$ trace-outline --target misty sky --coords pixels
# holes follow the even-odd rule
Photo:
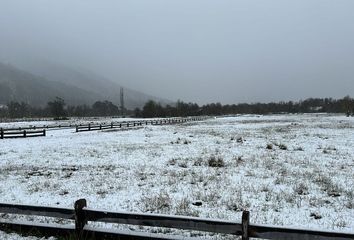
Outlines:
[[[354,97],[354,0],[258,0],[233,1],[183,0],[129,0],[125,1],[113,0],[21,0],[0,0],[0,60],[5,61],[30,61],[34,57],[62,63],[71,66],[89,69],[123,85],[153,95],[174,100],[180,99],[201,103],[211,102],[234,103],[243,102],[297,100],[309,97],[342,97],[349,94]]]

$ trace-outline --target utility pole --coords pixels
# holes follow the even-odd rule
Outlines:
[[[121,116],[124,117],[125,117],[125,113],[124,98],[124,90],[122,86],[120,89],[120,104]]]

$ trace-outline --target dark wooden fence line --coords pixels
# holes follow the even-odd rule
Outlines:
[[[204,120],[207,118],[203,116],[204,117],[198,117],[178,118],[158,119],[152,120],[148,120],[128,121],[118,122],[107,124],[88,124],[86,125],[76,126],[76,132],[91,131],[93,131],[116,128],[129,128],[146,125],[164,125],[182,123],[192,121],[197,121]]]
[[[74,128],[78,125],[76,124],[68,124],[64,125],[61,124],[57,125],[51,125],[33,126],[20,127],[12,128],[3,128],[4,130],[9,131],[15,131],[28,130],[45,129],[61,129],[70,128]]]
[[[5,131],[20,131],[27,130],[48,129],[46,130],[55,129],[64,129],[77,128],[81,131],[86,131],[101,130],[99,125],[102,125],[102,129],[116,128],[120,128],[126,126],[130,127],[133,126],[138,126],[151,124],[152,125],[159,125],[166,124],[181,123],[189,121],[196,121],[196,119],[201,120],[206,118],[204,117],[194,117],[190,118],[171,118],[160,120],[137,120],[118,122],[104,123],[98,124],[100,123],[78,124],[65,124],[49,125],[35,126],[31,126],[11,128],[1,128]],[[87,130],[88,126],[89,125],[93,126],[93,129]]]
[[[39,130],[27,130],[15,131],[11,131],[5,130],[1,128],[0,131],[0,139],[14,138],[18,138],[35,137],[46,136],[46,131],[45,129]]]
[[[241,223],[231,221],[215,220],[192,217],[136,213],[101,211],[87,208],[87,203],[85,199],[78,199],[74,205],[74,209],[65,208],[33,206],[10,204],[0,204],[0,213],[49,217],[60,218],[74,221],[75,225],[44,224],[32,222],[4,221],[0,220],[0,230],[5,231],[12,231],[27,235],[29,234],[43,236],[54,236],[71,237],[76,236],[76,239],[163,239],[189,239],[176,236],[171,236],[132,231],[125,231],[97,228],[88,226],[88,222],[98,222],[157,227],[216,233],[240,236],[245,240],[252,238],[295,240],[293,239],[315,240],[345,240],[354,239],[354,233],[344,233],[290,228],[262,225],[256,225],[250,224],[250,215],[248,211],[243,211]]]

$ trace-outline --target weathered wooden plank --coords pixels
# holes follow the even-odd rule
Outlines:
[[[64,208],[49,207],[35,206],[31,206],[12,204],[6,204],[0,203],[0,213],[18,214],[25,215],[32,215],[41,216],[54,217],[74,220],[75,218],[75,213],[74,209]]]
[[[69,225],[47,224],[29,222],[21,221],[11,222],[7,221],[0,221],[0,230],[6,232],[16,232],[22,235],[28,236],[47,237],[55,236],[58,237],[64,237],[75,236],[75,230],[74,226]]]
[[[86,128],[81,128],[83,129],[78,129],[78,132],[91,131],[90,129]]]
[[[333,232],[303,229],[286,228],[274,226],[260,225],[249,225],[249,237],[258,238],[270,239],[287,240],[295,240],[299,239],[306,240],[345,240],[354,239],[354,233],[345,233]]]
[[[102,125],[101,130],[110,129],[115,128],[113,125],[113,127],[109,125]]]
[[[19,134],[23,135],[23,131],[15,131],[17,132],[13,131],[9,131],[11,132],[5,131],[4,132],[4,136],[9,135],[21,135]]]
[[[158,227],[162,227],[182,229],[200,231],[220,233],[228,234],[241,235],[242,233],[242,228],[241,224],[236,223],[229,221],[213,220],[196,218],[192,217],[172,216],[165,215],[147,214],[132,213],[116,212],[110,212],[100,211],[87,208],[82,210],[86,213],[87,221],[96,221],[110,223],[115,223],[137,225]]]
[[[42,132],[39,134],[32,134],[28,135],[27,132],[25,136],[23,132],[20,134],[9,134],[11,135],[4,134],[3,138],[5,139],[14,138],[35,137],[39,137],[44,136],[46,135]]]
[[[43,134],[43,130],[38,130],[28,131],[27,129],[26,133],[28,134],[32,134],[39,133]]]
[[[19,138],[24,138],[24,134],[23,133],[20,135],[12,135],[10,136],[4,135],[4,139],[8,139]]]

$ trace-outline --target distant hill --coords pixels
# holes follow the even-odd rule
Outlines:
[[[67,104],[71,105],[86,104],[90,105],[99,100],[108,100],[113,102],[114,104],[119,105],[119,92],[121,86],[93,73],[81,70],[81,71],[53,64],[45,63],[30,66],[26,68],[26,72],[11,65],[0,63],[0,103],[6,103],[11,100],[18,101],[23,101],[36,106],[44,106],[50,100],[58,96],[64,99]],[[141,107],[147,100],[151,99],[163,103],[161,104],[171,103],[170,101],[147,95],[143,93],[129,89],[125,89],[125,103],[126,107],[131,109],[137,107]]]

